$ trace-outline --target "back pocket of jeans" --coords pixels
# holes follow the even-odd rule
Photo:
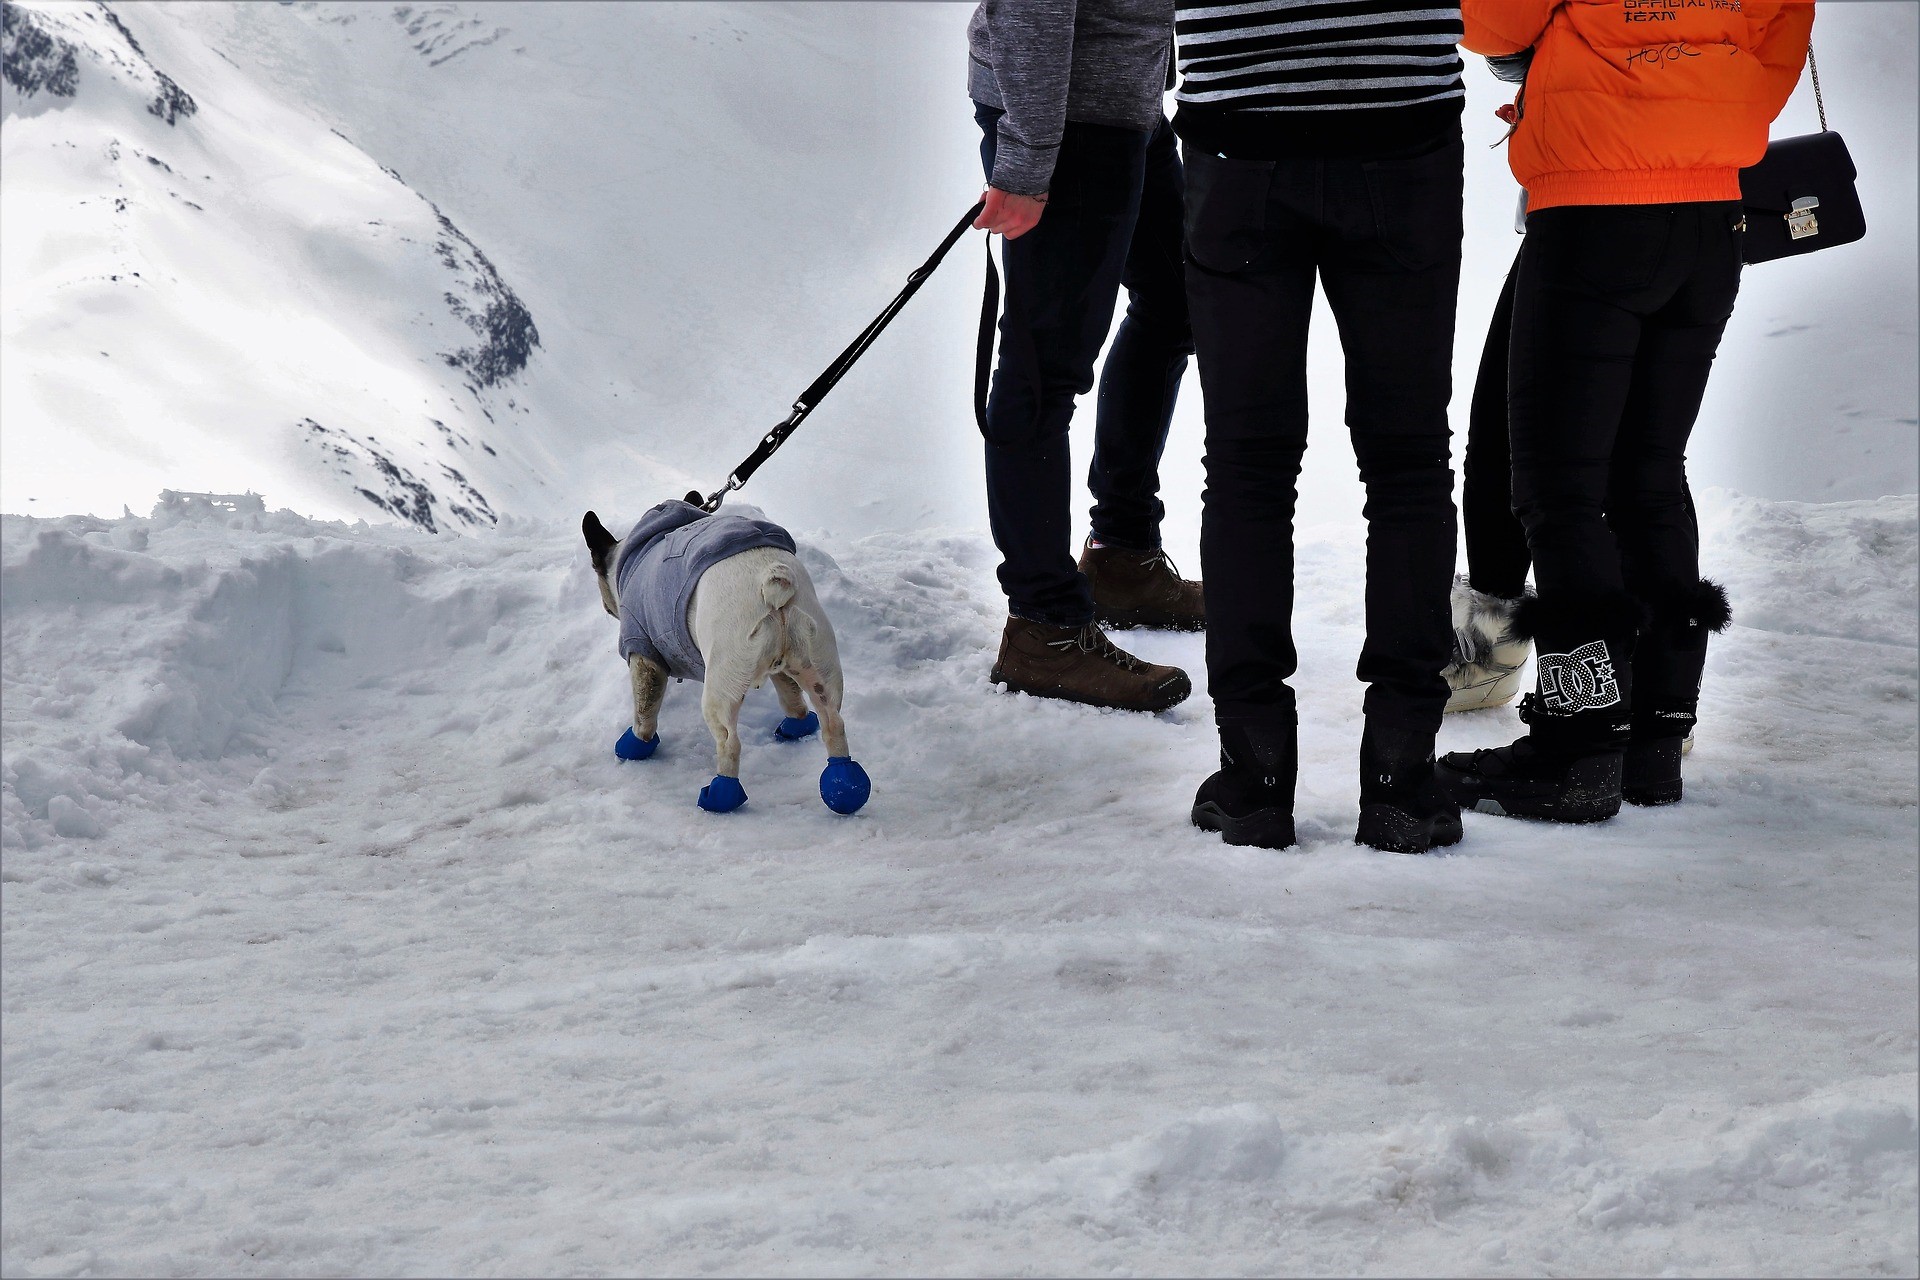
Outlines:
[[[1602,293],[1621,293],[1644,289],[1652,283],[1663,264],[1673,233],[1674,214],[1671,209],[1624,206],[1576,207],[1571,219],[1578,231],[1568,248],[1570,267],[1592,287]]]
[[[1362,166],[1382,247],[1395,262],[1411,271],[1423,271],[1460,257],[1463,234],[1463,142],[1451,140],[1434,149],[1408,158],[1368,162]]]
[[[1247,269],[1260,257],[1265,244],[1266,207],[1276,162],[1237,160],[1205,153],[1192,155],[1186,162],[1185,226],[1188,254],[1199,266],[1212,271],[1230,273]]]

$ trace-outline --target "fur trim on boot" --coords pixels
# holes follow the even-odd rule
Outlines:
[[[1445,711],[1450,712],[1496,707],[1510,703],[1518,693],[1522,669],[1531,649],[1530,642],[1510,634],[1517,601],[1473,590],[1465,576],[1457,576],[1452,589],[1451,608],[1454,637],[1453,656],[1442,674],[1451,689]]]
[[[1683,627],[1700,626],[1715,634],[1723,632],[1733,619],[1725,586],[1704,578],[1695,583],[1669,584],[1653,588],[1645,593],[1646,602],[1655,623],[1678,624]]]

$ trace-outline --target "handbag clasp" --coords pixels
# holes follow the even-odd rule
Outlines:
[[[1818,235],[1819,227],[1815,211],[1820,206],[1817,197],[1803,197],[1793,200],[1791,208],[1784,216],[1788,226],[1790,238],[1796,240]]]

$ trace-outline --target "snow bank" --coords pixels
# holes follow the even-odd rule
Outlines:
[[[628,692],[575,530],[526,520],[463,539],[173,498],[147,518],[5,518],[0,534],[6,1170],[0,1262],[8,1274],[1117,1272],[1872,1274],[1916,1265],[1915,500],[1805,506],[1705,493],[1706,563],[1733,588],[1737,624],[1714,650],[1686,803],[1575,832],[1474,816],[1454,857],[1400,858],[1353,848],[1358,548],[1315,541],[1300,554],[1303,745],[1299,855],[1227,849],[1184,823],[1214,746],[1205,694],[1158,718],[1000,697],[985,685],[999,619],[990,547],[970,533],[801,538],[847,658],[851,742],[876,781],[869,808],[839,819],[817,802],[818,743],[775,744],[771,693],[749,699],[745,810],[718,818],[692,805],[712,761],[693,686],[670,688],[655,759],[616,762]],[[1450,721],[1445,746],[1502,741],[1516,726],[1505,710]],[[1199,637],[1138,634],[1137,649],[1203,675]]]

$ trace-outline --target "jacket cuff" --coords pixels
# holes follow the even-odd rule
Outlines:
[[[1043,148],[1031,147],[1010,138],[1003,129],[996,138],[994,164],[989,181],[991,186],[1012,194],[1026,196],[1039,196],[1047,193],[1059,151],[1059,144]]]

